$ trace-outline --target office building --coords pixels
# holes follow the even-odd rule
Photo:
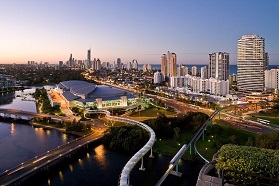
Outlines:
[[[229,54],[225,52],[219,52],[215,53],[209,54],[209,58],[208,73],[208,77],[212,77],[216,79],[223,80],[228,80],[229,76]]]
[[[237,79],[237,86],[239,91],[245,93],[258,92],[262,92],[264,89],[264,71],[268,69],[268,55],[265,51],[265,39],[258,35],[254,35],[250,34],[251,35],[243,35],[241,39],[238,40],[238,50]]]
[[[163,54],[163,56],[161,58],[162,62],[161,60],[161,71],[165,77],[166,76],[170,77],[172,76],[176,76],[177,73],[176,72],[177,68],[176,70],[177,57],[175,53],[170,53],[168,50],[167,54]]]

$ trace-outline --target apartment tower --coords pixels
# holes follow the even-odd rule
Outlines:
[[[248,35],[243,35],[241,39],[238,40],[238,55],[237,76],[237,80],[238,78],[237,84],[238,90],[245,93],[258,92],[262,92],[264,89],[264,71],[268,69],[268,55],[265,51],[265,39],[258,35],[254,35],[250,34]]]
[[[177,58],[175,53],[170,53],[168,50],[167,54],[163,54],[162,58],[161,56],[162,61],[161,66],[161,71],[164,76],[169,76],[167,77],[176,76],[176,68]]]
[[[212,77],[216,79],[222,80],[226,80],[225,81],[229,79],[229,54],[225,52],[219,52],[215,53],[209,54],[209,59],[208,72],[208,76],[209,78]]]

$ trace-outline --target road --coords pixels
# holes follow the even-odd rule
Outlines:
[[[8,185],[25,176],[29,174],[30,174],[38,169],[42,168],[60,158],[67,155],[73,151],[86,145],[100,138],[104,135],[103,133],[105,129],[105,127],[100,128],[96,129],[94,133],[90,135],[79,138],[73,141],[61,146],[57,147],[57,148],[47,152],[35,158],[23,163],[17,167],[5,172],[0,175],[0,185]]]
[[[254,133],[260,134],[265,133],[270,133],[278,131],[278,129],[277,128],[266,125],[260,124],[260,123],[248,120],[244,120],[239,116],[232,115],[227,113],[221,112],[220,118],[225,120],[231,124],[226,124],[229,126],[240,128],[247,131]],[[199,111],[207,114],[210,115],[214,112],[214,110],[196,106],[181,102],[178,101],[173,99],[165,98],[156,95],[152,95],[148,94],[147,96],[154,99],[155,101],[159,101],[160,100],[161,102],[166,104],[166,105],[174,107],[178,112],[184,114],[190,111],[196,112]]]

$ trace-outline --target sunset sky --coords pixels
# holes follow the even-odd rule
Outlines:
[[[98,58],[102,61],[114,62],[119,57],[124,63],[137,59],[139,64],[160,64],[161,54],[171,51],[177,54],[178,64],[208,64],[208,54],[214,52],[230,52],[230,64],[236,64],[237,58],[237,40],[246,34],[258,34],[265,39],[266,52],[270,55],[270,64],[279,64],[279,0],[273,0],[156,0],[36,0],[1,0],[0,5],[0,64],[13,63],[26,63],[30,60],[40,62],[58,63],[59,60],[68,61],[71,52],[75,59],[85,59],[87,50],[91,47],[92,51],[92,58]]]

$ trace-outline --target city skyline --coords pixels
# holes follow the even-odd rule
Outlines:
[[[275,23],[279,16],[277,9],[279,1],[270,1],[263,3],[265,1],[221,1],[217,0],[200,2],[192,1],[179,1],[171,2],[167,1],[153,2],[145,0],[136,2],[122,1],[84,1],[80,2],[68,1],[23,1],[14,0],[2,2],[0,9],[2,28],[0,32],[0,38],[2,42],[0,46],[0,64],[15,63],[27,63],[27,61],[48,62],[52,64],[68,60],[70,53],[76,59],[87,60],[87,50],[91,47],[91,59],[98,58],[103,62],[112,62],[120,58],[124,64],[137,58],[139,64],[161,64],[161,54],[171,50],[177,54],[177,64],[208,64],[208,54],[216,52],[226,52],[230,54],[230,64],[237,64],[237,42],[244,34],[258,34],[265,39],[265,48],[269,55],[270,64],[279,64],[279,39],[278,35],[279,25]]]

